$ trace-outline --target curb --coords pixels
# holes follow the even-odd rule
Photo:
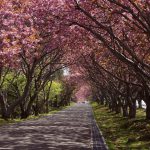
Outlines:
[[[99,128],[94,116],[93,108],[91,106],[92,112],[91,121],[92,125],[91,134],[92,140],[91,138],[92,142],[91,141],[92,148],[94,150],[109,150],[109,149],[104,138],[102,133],[100,129]],[[92,133],[94,133],[94,129],[93,129],[95,126],[96,135],[95,136],[96,136],[98,137],[94,137],[94,134]]]

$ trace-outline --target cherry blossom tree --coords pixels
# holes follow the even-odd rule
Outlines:
[[[91,89],[99,102],[107,104],[111,110],[119,113],[122,109],[124,117],[126,115],[132,118],[136,115],[136,100],[144,100],[147,106],[146,113],[146,118],[150,120],[150,65],[150,55],[149,51],[150,45],[150,22],[149,18],[150,10],[150,2],[147,0],[63,0],[16,0],[1,0],[0,7],[0,56],[0,82],[2,86],[6,72],[14,72],[14,78],[16,78],[16,74],[21,74],[25,79],[25,84],[21,93],[14,101],[7,106],[8,116],[19,106],[22,112],[23,116],[28,116],[34,102],[38,95],[47,83],[52,80],[52,76],[58,71],[66,66],[75,71],[72,75],[65,80],[66,84],[66,90],[64,90],[64,99],[70,99],[74,91],[78,92],[75,95],[80,98],[84,98],[91,94]],[[2,108],[6,107],[4,99],[3,89],[1,87],[0,96],[0,102]],[[17,92],[18,86],[14,85],[14,79],[11,80]],[[70,90],[67,90],[71,87],[74,87]],[[77,90],[73,90],[75,86]],[[129,113],[127,111],[129,107]]]
[[[84,36],[92,35],[94,39],[97,39],[97,43],[104,47],[104,49],[110,52],[118,59],[134,71],[135,78],[139,80],[137,81],[142,84],[143,89],[143,98],[147,105],[146,113],[149,120],[150,114],[149,110],[150,104],[149,97],[150,99],[149,88],[149,81],[150,77],[149,72],[150,67],[149,66],[149,54],[150,56],[149,49],[150,45],[149,44],[149,10],[150,12],[149,6],[150,6],[148,1],[133,1],[129,0],[121,1],[113,1],[109,0],[103,1],[104,0],[89,1],[91,0],[83,1],[78,1],[74,0],[69,2],[67,1],[64,2],[64,5],[66,5],[65,10],[67,6],[68,11],[62,10],[69,14],[64,16],[66,20],[70,26],[77,26],[81,28],[86,30],[87,34]],[[83,48],[84,53],[90,49]],[[103,49],[99,49],[100,52]]]

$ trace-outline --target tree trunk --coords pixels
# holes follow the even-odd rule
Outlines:
[[[150,97],[149,88],[147,86],[147,90],[145,87],[145,95],[144,99],[146,104],[146,119],[149,120],[150,120]]]
[[[49,113],[49,99],[46,99],[46,113]]]
[[[127,105],[123,105],[125,106],[122,106],[123,117],[128,117],[129,113],[128,115],[128,109]]]
[[[138,108],[142,108],[142,100],[138,100]]]
[[[24,111],[22,112],[21,113],[21,119],[25,119],[29,116],[29,112],[25,111]]]
[[[133,100],[129,105],[129,118],[135,118],[136,116],[136,100]]]
[[[107,99],[105,99],[105,107],[109,106],[109,103]]]
[[[121,102],[119,98],[118,98],[116,102],[116,114],[122,113],[121,112]]]
[[[6,103],[2,94],[0,94],[0,99],[1,113],[2,117],[4,120],[8,120],[10,117],[10,113],[8,111],[8,107],[7,109]]]
[[[104,105],[104,99],[102,97],[100,100],[100,104],[103,105]]]
[[[108,106],[110,110],[112,109],[112,105],[110,101],[108,105],[110,106]]]
[[[30,91],[30,87],[32,80],[32,78],[30,78],[28,79],[23,92],[22,96],[19,97],[18,100],[17,100],[13,103],[11,103],[13,104],[9,107],[8,112],[9,117],[13,111],[14,113],[14,111],[16,107],[17,106],[21,104],[21,103],[25,101],[26,97],[27,98]]]
[[[36,104],[34,108],[34,115],[37,116],[39,115],[39,109],[38,102],[36,100]]]
[[[117,107],[116,101],[114,98],[112,101],[112,112],[116,112],[116,105]]]
[[[115,111],[116,113],[117,114],[121,113],[121,106],[118,104],[117,103]]]
[[[150,101],[148,102],[146,102],[146,119],[149,120],[150,120]]]

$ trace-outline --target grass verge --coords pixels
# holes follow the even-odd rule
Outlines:
[[[109,111],[106,107],[99,105],[95,102],[91,104],[92,105],[95,118],[99,127],[102,132],[108,146],[110,150],[150,150],[150,121],[147,121],[146,122],[144,114],[145,115],[144,109],[138,109],[137,112],[137,117],[134,119],[130,119],[123,117],[119,114],[116,114]]]
[[[17,123],[28,120],[39,119],[41,117],[46,116],[57,113],[58,112],[65,109],[70,107],[74,105],[76,103],[72,102],[70,105],[57,108],[52,108],[49,113],[41,114],[37,115],[39,116],[30,115],[28,118],[24,119],[19,119],[21,118],[15,119],[10,119],[7,121],[3,119],[0,118],[0,126],[6,125],[9,124]]]

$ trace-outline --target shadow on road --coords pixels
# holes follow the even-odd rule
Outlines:
[[[11,125],[0,127],[0,149],[26,150],[49,150],[47,149],[54,150],[91,150],[91,126],[88,115],[90,112],[89,108],[87,106],[79,105],[79,104],[75,106],[59,113],[53,115],[47,116],[37,120],[28,121],[12,125]]]

